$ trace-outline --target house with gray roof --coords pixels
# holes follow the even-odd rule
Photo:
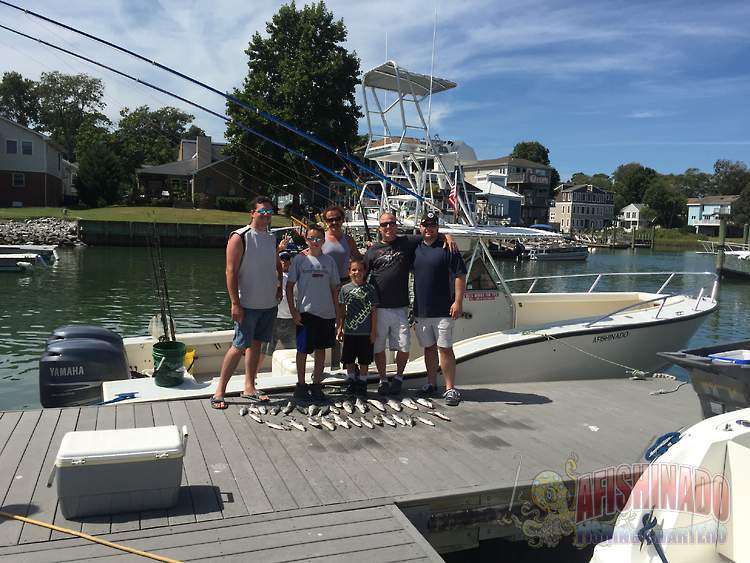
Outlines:
[[[561,184],[555,190],[556,194],[549,211],[549,223],[559,227],[560,232],[571,233],[592,229],[598,230],[611,226],[613,222],[614,208],[614,192],[597,187],[590,184],[581,184],[577,185]]]
[[[543,164],[509,156],[505,156],[497,159],[481,160],[464,163],[463,168],[465,179],[479,187],[488,183],[508,189],[522,196],[520,224],[528,225],[547,222],[550,196],[551,167]]]
[[[689,226],[695,227],[695,233],[702,233],[708,235],[717,236],[719,231],[721,216],[727,216],[731,215],[733,203],[738,200],[740,196],[736,195],[715,195],[701,198],[689,198],[687,202],[688,216],[687,222]]]
[[[147,201],[165,198],[175,201],[189,201],[195,206],[208,208],[215,207],[217,196],[242,196],[246,193],[240,183],[238,171],[230,156],[224,154],[225,144],[212,142],[210,136],[200,136],[195,139],[185,139],[181,141],[177,161],[164,164],[139,168],[136,172],[139,190],[143,193]]]

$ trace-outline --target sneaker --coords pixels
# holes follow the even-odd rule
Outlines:
[[[355,388],[354,393],[355,395],[363,397],[367,395],[367,380],[357,380],[355,383]]]
[[[390,389],[390,385],[388,380],[381,380],[379,384],[377,389],[377,393],[380,395],[385,395],[389,394]]]
[[[455,389],[449,389],[443,394],[443,398],[447,406],[456,406],[460,403],[461,399],[460,393]]]
[[[322,384],[314,384],[314,383],[309,386],[309,390],[311,398],[316,401],[325,401],[326,397],[324,393]]]
[[[423,386],[417,393],[418,396],[426,398],[432,397],[436,395],[437,391],[437,387],[432,385],[428,383]]]
[[[392,395],[400,395],[402,391],[402,380],[394,378],[392,382],[390,383],[390,387],[389,394]]]
[[[304,402],[309,400],[310,398],[309,386],[305,383],[296,383],[294,391],[293,396],[295,400]]]
[[[356,394],[358,381],[353,378],[347,378],[345,382],[344,388],[344,392],[347,394],[352,395]]]

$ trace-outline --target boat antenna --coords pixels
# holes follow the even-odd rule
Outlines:
[[[436,34],[437,24],[438,4],[438,0],[435,0],[435,7],[433,29],[432,48],[431,63],[428,101],[427,132],[428,142],[430,137],[431,115],[431,105],[433,89],[434,66],[435,60]]]
[[[225,115],[217,112],[170,91],[128,74],[115,68],[60,46],[0,24],[0,28],[60,51],[94,65],[98,66],[125,78],[129,79],[148,87],[223,120],[229,123],[233,123],[242,129],[255,136],[284,150],[295,156],[301,158],[317,168],[359,191],[364,189],[352,181],[342,176],[323,164],[311,158],[300,151],[289,147]],[[369,197],[377,197],[369,191],[365,190]],[[3,0],[0,0],[1,4],[9,4]]]
[[[284,128],[310,142],[336,155],[340,156],[354,165],[386,182],[404,193],[411,195],[422,201],[423,197],[366,164],[309,133],[299,129],[292,124],[230,94],[224,92],[199,80],[121,46],[38,13],[19,6],[5,0],[0,0],[0,4],[4,5],[68,30],[115,49],[181,78],[221,96],[227,100],[254,113],[260,117]],[[5,26],[0,26],[4,29],[38,41],[49,46],[51,45],[41,40],[22,33]],[[309,162],[315,162],[302,153],[298,153]],[[136,79],[140,83],[147,84],[146,82]],[[193,107],[199,107],[195,103]],[[160,90],[165,94],[165,90]],[[215,113],[217,117],[222,117]],[[333,173],[329,169],[328,173]]]

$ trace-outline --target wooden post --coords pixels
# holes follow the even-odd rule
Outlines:
[[[636,226],[634,225],[632,226],[631,227],[631,250],[635,249],[636,237]]]
[[[655,245],[655,226],[656,225],[652,224],[651,231],[651,237],[650,244],[650,248],[653,249]]]
[[[716,261],[716,267],[717,273],[721,274],[723,268],[725,255],[724,257],[726,233],[726,217],[721,215],[720,219],[719,240],[718,251]]]
[[[745,246],[747,246],[749,242],[750,234],[750,224],[746,224],[744,225],[743,234],[743,242]]]

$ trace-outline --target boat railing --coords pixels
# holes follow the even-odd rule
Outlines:
[[[698,242],[702,245],[704,250],[703,252],[707,254],[717,254],[722,247],[721,242],[710,240],[699,240]],[[726,251],[746,251],[750,250],[750,244],[731,242],[724,241],[723,248]]]
[[[591,285],[583,292],[588,293],[593,293],[597,287],[604,278],[627,277],[639,276],[643,277],[648,276],[668,276],[656,293],[661,294],[666,289],[676,276],[706,276],[713,279],[713,284],[711,296],[715,300],[718,289],[718,275],[714,272],[690,272],[686,271],[674,272],[617,272],[595,273],[571,274],[529,277],[508,279],[504,280],[506,284],[510,284],[524,282],[531,282],[526,292],[528,294],[533,293],[539,281],[543,280],[585,278],[593,278]],[[705,288],[701,288],[701,293],[705,293]]]

